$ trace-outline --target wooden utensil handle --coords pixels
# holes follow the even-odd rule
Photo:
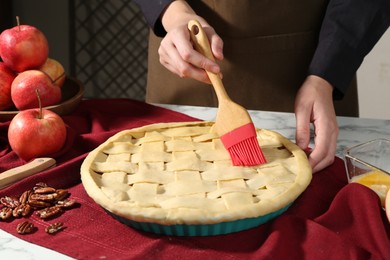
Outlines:
[[[214,55],[213,55],[208,38],[200,23],[196,20],[190,20],[188,23],[188,28],[190,32],[191,39],[194,45],[194,48],[200,53],[209,59],[215,61]],[[206,70],[206,72],[208,75],[217,95],[219,102],[223,100],[230,100],[230,99],[224,87],[220,76],[216,74]]]
[[[17,181],[34,174],[54,166],[57,162],[52,158],[38,158],[31,161],[24,165],[14,168],[11,169],[4,172],[0,173],[0,189],[1,189]]]

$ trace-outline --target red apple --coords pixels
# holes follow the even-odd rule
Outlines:
[[[43,32],[33,26],[27,25],[18,25],[3,31],[0,35],[0,55],[4,63],[11,69],[17,72],[21,72],[26,70],[38,68],[43,65],[48,57],[49,49],[48,41]]]
[[[14,103],[17,109],[21,110],[39,107],[38,101],[36,95],[36,89],[40,90],[39,91],[43,107],[53,105],[59,104],[61,100],[61,91],[60,87],[54,84],[49,76],[43,72],[39,70],[28,70],[18,74],[12,83],[11,90],[11,96]]]
[[[59,151],[65,144],[67,133],[65,124],[61,117],[55,113],[49,110],[36,108],[37,109],[30,109],[19,112],[12,120],[9,126],[8,133],[8,137],[9,143],[13,151],[22,159],[26,161],[42,156],[48,156]]]
[[[44,64],[39,68],[38,69],[44,72],[52,79],[53,83],[59,86],[60,87],[62,87],[65,81],[66,76],[65,74],[65,70],[62,64],[58,61],[52,58],[48,58]]]
[[[3,62],[0,62],[0,111],[5,110],[11,107],[13,104],[11,97],[11,85],[15,77],[16,76],[14,72],[9,69]]]

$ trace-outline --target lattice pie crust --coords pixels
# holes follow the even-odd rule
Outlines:
[[[230,158],[213,128],[213,122],[187,122],[185,123],[159,123],[120,132],[109,139],[90,153],[82,164],[81,171],[82,182],[89,196],[104,208],[114,214],[134,221],[155,223],[164,225],[181,224],[212,224],[262,216],[280,209],[290,204],[304,191],[311,181],[312,172],[305,153],[296,145],[276,132],[257,128],[258,139],[268,163],[253,167],[233,167]]]

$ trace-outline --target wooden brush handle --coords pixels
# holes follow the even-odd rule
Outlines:
[[[209,59],[215,62],[215,59],[212,53],[210,45],[208,38],[201,25],[197,20],[190,20],[188,23],[188,28],[190,32],[191,39],[194,45],[194,48],[200,53]],[[207,73],[217,95],[219,102],[226,100],[231,100],[227,93],[224,87],[220,76],[214,73],[210,72],[206,70],[206,74]]]
[[[24,165],[17,167],[11,169],[1,173],[0,176],[0,189],[1,189],[17,181],[27,177],[36,173],[40,172],[49,168],[55,166],[56,162],[53,158],[38,158],[31,161]]]

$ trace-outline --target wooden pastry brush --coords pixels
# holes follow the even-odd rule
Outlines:
[[[232,101],[228,95],[224,87],[220,76],[211,72],[206,71],[215,90],[218,100],[218,110],[215,124],[216,130],[220,137],[223,144],[228,151],[232,160],[233,165],[238,166],[252,166],[262,164],[266,162],[265,158],[258,142],[255,128],[249,114],[246,109]],[[206,57],[214,61],[214,59],[207,36],[199,22],[195,20],[191,20],[188,24],[188,28],[190,32],[192,42],[195,49]]]

